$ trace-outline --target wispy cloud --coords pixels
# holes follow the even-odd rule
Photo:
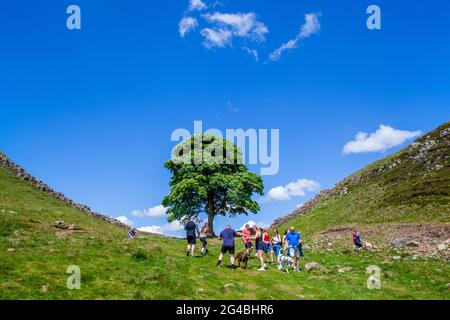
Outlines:
[[[227,106],[229,110],[229,111],[234,112],[238,112],[239,110],[239,108],[235,106],[229,101],[227,102]]]
[[[203,16],[207,22],[217,25],[218,29],[226,30],[230,31],[234,36],[239,37],[246,38],[257,42],[261,42],[265,41],[265,34],[269,32],[268,28],[261,22],[257,20],[256,14],[252,12],[246,13],[237,13],[233,14],[229,13],[222,13],[216,12],[212,14],[208,13],[203,15]]]
[[[312,192],[319,191],[321,187],[319,183],[315,181],[308,179],[301,179],[290,183],[285,186],[280,186],[273,188],[269,191],[267,196],[263,201],[286,201],[290,200],[294,197],[301,197],[306,196],[307,192]]]
[[[135,210],[130,214],[133,216],[141,218],[148,217],[154,218],[161,217],[165,216],[168,209],[161,205],[160,205],[144,210]]]
[[[293,49],[297,48],[298,44],[301,40],[305,39],[319,32],[321,28],[319,21],[320,14],[314,13],[310,13],[305,15],[305,21],[296,37],[283,44],[278,48],[270,54],[269,59],[272,61],[278,61],[281,57],[284,51]]]
[[[201,31],[201,34],[204,38],[203,44],[207,49],[211,49],[216,47],[218,48],[222,48],[226,46],[231,45],[232,34],[229,30],[223,29],[216,29],[206,28]]]
[[[196,19],[192,17],[184,17],[180,20],[179,25],[179,33],[182,38],[184,38],[186,34],[195,29],[198,25],[198,23]]]
[[[205,3],[201,0],[190,0],[188,8],[189,11],[200,11],[206,9],[207,7],[206,3]]]
[[[383,152],[391,148],[401,145],[406,141],[420,136],[423,132],[419,131],[411,131],[399,130],[392,127],[382,124],[377,131],[373,133],[359,132],[354,139],[346,144],[343,149],[343,153],[347,155],[353,153],[360,154],[358,153],[377,152]]]
[[[255,61],[259,61],[259,55],[257,50],[248,48],[249,47],[242,47],[242,51],[243,50],[252,56],[255,60]]]

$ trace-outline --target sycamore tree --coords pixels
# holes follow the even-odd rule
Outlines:
[[[183,221],[197,218],[201,213],[206,213],[208,217],[208,224],[211,231],[214,236],[214,220],[216,216],[228,216],[232,217],[241,214],[258,213],[260,209],[259,204],[253,200],[253,195],[263,195],[263,180],[259,175],[249,172],[247,167],[242,163],[242,154],[239,148],[231,142],[209,134],[200,134],[188,138],[173,149],[172,159],[166,162],[165,167],[173,173],[169,183],[171,189],[170,194],[165,197],[162,204],[169,209],[167,211],[169,223],[176,220]]]

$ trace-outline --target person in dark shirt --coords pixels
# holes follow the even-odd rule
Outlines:
[[[225,230],[222,231],[219,237],[219,238],[223,240],[223,244],[217,265],[217,267],[220,267],[222,263],[225,254],[228,252],[230,253],[230,257],[231,267],[233,271],[236,269],[235,262],[235,256],[234,258],[235,250],[235,237],[238,236],[242,236],[242,232],[237,232],[233,229],[232,229],[231,225],[228,225]]]
[[[199,231],[197,226],[195,222],[191,220],[185,226],[187,242],[188,242],[187,254],[188,258],[190,255],[194,258],[197,235],[198,236],[199,235]]]

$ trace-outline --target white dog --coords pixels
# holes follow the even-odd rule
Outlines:
[[[299,271],[297,266],[298,258],[297,258],[293,249],[289,249],[289,255],[284,255],[281,251],[280,254],[278,258],[278,267],[279,271],[283,271],[283,268],[288,274],[291,267],[295,273]],[[294,258],[291,257],[293,256]]]

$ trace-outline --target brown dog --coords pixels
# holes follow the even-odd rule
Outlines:
[[[237,262],[239,268],[240,268],[242,263],[243,267],[244,270],[247,269],[248,265],[248,262],[250,257],[248,253],[243,253],[241,252],[237,254],[235,258]]]

